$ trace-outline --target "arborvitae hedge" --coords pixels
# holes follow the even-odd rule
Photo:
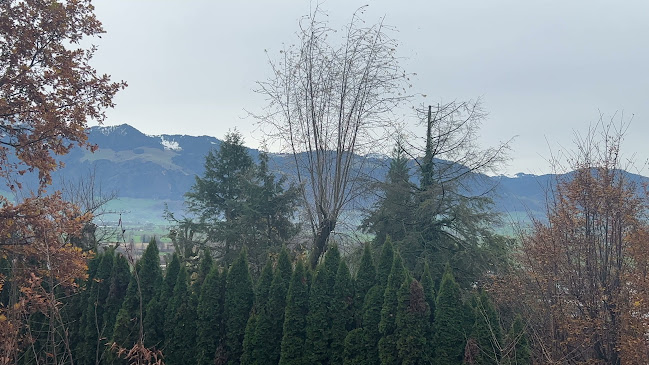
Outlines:
[[[345,339],[347,335],[354,327],[353,315],[354,309],[353,305],[354,289],[348,266],[344,261],[341,261],[336,275],[331,306],[332,327],[331,336],[331,349],[330,364],[341,364],[343,361]]]
[[[396,329],[396,318],[398,306],[398,292],[407,275],[400,256],[398,253],[394,255],[393,263],[384,294],[383,303],[381,311],[381,320],[379,324],[379,330],[381,334],[381,338],[379,342],[379,354],[382,365],[399,364],[395,331]]]
[[[254,289],[244,251],[227,272],[217,267],[208,259],[203,259],[197,275],[192,279],[176,256],[171,259],[164,280],[160,276],[157,248],[150,246],[135,266],[142,286],[147,284],[152,297],[142,308],[144,346],[162,350],[166,364],[273,364],[292,365],[325,364],[370,365],[381,364],[461,364],[466,350],[474,364],[513,363],[530,363],[529,347],[521,319],[517,320],[504,340],[498,326],[499,318],[484,291],[472,301],[473,308],[462,302],[460,287],[455,283],[451,269],[447,267],[436,298],[429,267],[425,267],[419,282],[411,278],[388,239],[382,248],[376,271],[368,246],[364,250],[354,282],[336,246],[331,246],[314,275],[298,260],[294,271],[286,249],[281,252],[276,262],[265,267]],[[108,252],[111,257],[100,255],[90,263],[90,276],[81,295],[66,302],[65,318],[74,318],[74,313],[79,313],[79,327],[70,336],[76,363],[93,363],[98,355],[102,363],[124,364],[125,360],[116,358],[114,352],[107,352],[103,332],[92,333],[91,320],[96,315],[106,332],[121,347],[128,349],[140,338],[140,298],[136,277],[129,272],[129,266],[123,256]],[[503,354],[482,356],[473,350],[480,349],[487,355],[489,348],[504,348]],[[33,317],[32,329],[45,329],[45,319]],[[37,338],[33,346],[43,346],[47,341]],[[25,354],[26,363],[38,361]],[[200,273],[210,267],[208,274]]]
[[[244,249],[232,265],[227,275],[224,312],[225,324],[225,356],[228,364],[239,364],[241,356],[243,352],[243,343],[246,327],[251,309],[254,303],[255,295],[248,265],[246,252]]]
[[[452,271],[448,265],[441,282],[436,302],[436,308],[434,326],[434,338],[436,363],[440,365],[448,365],[461,364],[463,358],[466,341],[465,340],[468,334],[465,327],[466,323],[466,317],[465,308],[461,298],[460,287],[455,281]]]
[[[327,250],[323,261],[318,267],[311,286],[309,305],[309,312],[307,318],[305,352],[308,362],[312,364],[329,364],[331,357],[332,325],[331,306],[334,295],[334,290],[336,275],[340,259],[340,255],[337,246],[333,245]]]
[[[354,308],[354,316],[356,327],[360,327],[362,323],[363,309],[366,293],[377,283],[376,278],[376,269],[372,257],[371,249],[369,244],[366,243],[354,283],[354,289],[355,291],[353,304]]]
[[[287,296],[287,303],[283,328],[283,336],[281,344],[281,348],[280,365],[305,365],[310,363],[304,358],[305,350],[305,344],[307,317],[309,310],[309,286],[307,272],[303,263],[300,259],[297,264],[292,276]]]
[[[421,365],[432,363],[432,353],[428,337],[430,325],[430,308],[426,300],[423,287],[417,280],[407,278],[403,283],[398,294],[398,308],[395,333],[399,359],[399,363],[405,365]]]
[[[218,268],[214,266],[205,279],[201,288],[197,310],[198,323],[197,328],[197,364],[202,365],[213,364],[216,357],[217,349],[222,342],[222,335],[224,332],[223,315],[224,291],[222,276]]]

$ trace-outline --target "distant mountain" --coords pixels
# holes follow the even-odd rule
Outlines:
[[[164,135],[147,135],[126,124],[121,125],[92,127],[88,130],[89,142],[99,146],[99,150],[93,153],[84,149],[77,148],[63,158],[66,167],[61,169],[54,178],[54,188],[58,188],[58,182],[62,176],[67,180],[83,178],[93,170],[104,191],[116,191],[121,198],[130,199],[145,199],[170,202],[173,207],[180,209],[183,196],[193,185],[196,175],[201,175],[204,171],[203,165],[205,156],[211,148],[218,148],[221,142],[216,138],[208,136]],[[480,176],[469,189],[476,191],[493,190],[495,209],[504,213],[515,220],[524,218],[529,214],[537,216],[544,211],[546,192],[557,176],[551,175],[540,175],[519,174],[513,177],[501,176]],[[273,153],[270,157],[271,169],[280,173],[290,174],[291,157]],[[372,156],[378,167],[372,171],[375,178],[382,180],[387,171],[389,160],[381,156]],[[649,181],[646,177],[629,174],[632,179],[640,183]],[[256,149],[248,149],[251,156],[256,159],[259,153]]]

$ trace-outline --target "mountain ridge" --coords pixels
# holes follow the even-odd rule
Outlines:
[[[65,166],[54,175],[54,188],[58,190],[57,182],[63,176],[66,180],[81,179],[93,172],[103,191],[115,191],[121,198],[151,199],[159,201],[171,202],[174,207],[181,208],[184,195],[194,183],[196,175],[201,175],[204,171],[204,157],[211,148],[218,148],[222,142],[218,138],[210,136],[192,136],[177,134],[148,135],[127,124],[112,126],[97,126],[88,128],[88,142],[96,145],[100,148],[94,153],[78,147],[62,158]],[[472,187],[486,191],[495,187],[493,197],[495,210],[515,217],[530,214],[534,216],[543,215],[546,197],[545,191],[556,181],[557,175],[549,174],[539,175],[519,173],[513,177],[480,175],[477,184]],[[288,155],[269,153],[271,170],[281,174],[291,175],[292,156]],[[382,162],[381,166],[374,172],[375,178],[382,180],[387,171],[389,158],[374,156],[377,162]],[[634,181],[649,182],[648,177],[627,173]],[[255,161],[260,153],[257,149],[246,148]]]

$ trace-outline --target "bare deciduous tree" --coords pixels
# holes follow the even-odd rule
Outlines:
[[[338,32],[320,19],[325,14],[317,8],[300,21],[297,44],[283,49],[279,60],[269,60],[274,75],[267,80],[259,83],[259,93],[266,96],[269,103],[263,115],[255,115],[269,136],[279,142],[284,150],[293,155],[298,182],[302,185],[307,217],[313,234],[312,265],[315,265],[326,248],[329,236],[336,226],[342,210],[361,193],[365,184],[361,178],[369,156],[385,147],[385,142],[395,126],[393,112],[407,97],[408,75],[401,69],[395,54],[397,42],[386,34],[391,30],[383,21],[368,26],[360,17],[365,8],[358,9],[343,30]]]

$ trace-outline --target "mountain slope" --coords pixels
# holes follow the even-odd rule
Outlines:
[[[211,148],[218,148],[221,141],[213,137],[205,136],[168,135],[151,136],[144,134],[131,126],[124,124],[119,126],[93,127],[88,130],[89,142],[98,145],[99,150],[93,153],[86,150],[77,148],[62,159],[66,167],[61,169],[54,178],[54,189],[60,188],[60,181],[62,177],[69,181],[84,178],[94,171],[96,181],[100,183],[103,191],[115,191],[121,198],[146,199],[170,203],[176,209],[181,209],[183,196],[193,185],[196,175],[201,175],[204,170],[203,164],[205,156]],[[537,175],[519,174],[514,177],[498,176],[494,177],[480,176],[469,190],[480,192],[493,190],[495,209],[506,214],[513,219],[526,219],[528,214],[540,217],[544,211],[546,192],[556,180],[556,175]],[[292,157],[271,153],[270,160],[271,170],[291,175]],[[374,158],[376,168],[371,172],[375,179],[382,180],[387,171],[389,160],[384,158]],[[627,174],[632,180],[641,183],[649,181],[645,176]],[[259,152],[253,149],[248,149],[251,156],[256,160]]]

